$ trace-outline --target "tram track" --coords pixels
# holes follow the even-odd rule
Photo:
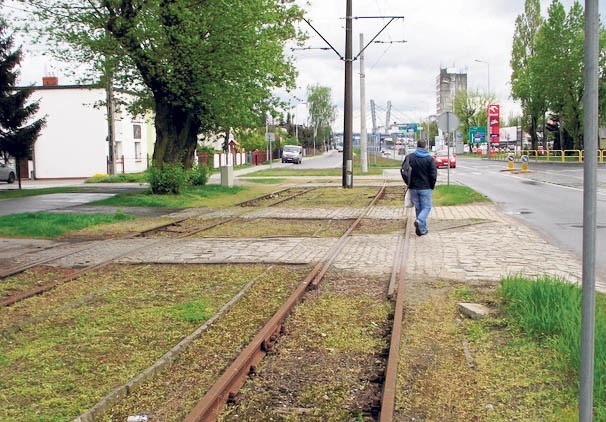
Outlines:
[[[290,311],[307,292],[317,288],[325,274],[351,238],[352,233],[356,227],[373,207],[384,192],[384,187],[382,187],[369,206],[359,216],[333,246],[326,255],[296,287],[280,309],[273,315],[238,357],[237,356],[228,370],[223,374],[228,374],[229,381],[227,382],[228,390],[233,390],[234,386],[244,381],[247,375],[258,363],[264,354],[271,350],[281,333],[283,319],[287,316]],[[128,394],[137,389],[137,385],[143,382],[144,373],[150,377],[159,371],[157,363],[151,366],[156,370],[149,369],[135,378],[137,383],[130,382],[121,387],[121,394],[113,392],[77,420],[82,421],[95,420],[102,415],[106,408],[111,408],[119,399],[116,395]],[[240,368],[235,375],[233,370],[234,366]],[[215,386],[222,382],[221,377]],[[205,415],[200,420],[207,420]]]
[[[293,308],[299,299],[307,293],[318,288],[327,271],[333,266],[334,262],[348,245],[351,240],[351,234],[384,194],[385,185],[383,186],[368,207],[362,212],[356,220],[330,249],[325,258],[321,260],[294,291],[287,301],[293,300]],[[283,311],[278,310],[268,321],[267,325],[272,327],[260,331],[249,344],[254,344],[255,353],[251,354],[253,360],[245,359],[243,365],[244,369],[236,383],[245,380],[249,372],[254,372],[261,356],[272,350],[282,333],[283,327],[283,321],[291,310]],[[146,377],[157,376],[161,368],[153,365],[147,376],[143,373],[136,377],[136,382],[130,382],[125,385],[127,394],[137,389],[139,384],[144,381]],[[164,360],[169,364],[175,360],[176,356],[171,351]],[[399,241],[395,256],[401,256],[403,241]],[[102,415],[104,411],[100,410],[93,419],[85,417],[79,420],[95,420],[98,415]],[[92,294],[90,298],[86,297],[82,300],[97,300],[96,294]],[[124,392],[122,392],[114,399],[119,401]],[[236,393],[228,394],[226,398],[234,397]],[[105,403],[102,407],[111,405],[113,403]],[[189,236],[190,232],[182,235]],[[296,296],[301,296],[295,301]],[[268,271],[272,268],[268,265]],[[236,358],[235,363],[240,359]],[[204,418],[199,420],[208,420]]]
[[[25,299],[44,293],[60,285],[71,281],[88,272],[105,267],[118,260],[133,253],[164,243],[183,239],[231,222],[253,211],[245,210],[236,215],[201,227],[179,232],[171,231],[172,238],[159,238],[128,250],[114,255],[97,263],[78,270],[74,273],[39,285],[29,290],[8,295],[0,298],[0,307],[10,306]],[[33,268],[88,251],[92,251],[98,244],[87,242],[88,244],[74,250],[43,258],[5,270],[0,275],[0,280],[5,279]],[[166,223],[132,234],[123,237],[117,240],[127,240],[141,238],[148,238],[162,231],[166,232],[168,228],[174,228],[187,221],[194,219],[196,217],[185,217],[172,222]],[[278,201],[274,201],[265,206],[270,207],[291,200],[315,189],[313,186],[283,197]],[[262,196],[253,200],[262,200],[285,194],[289,189],[285,189],[272,194]]]
[[[317,264],[278,311],[272,317],[202,398],[186,416],[185,421],[212,421],[217,420],[222,410],[229,401],[233,401],[249,374],[256,372],[256,367],[266,354],[271,351],[281,335],[284,321],[294,308],[302,299],[307,291],[311,289],[316,289],[330,267],[350,239],[350,235],[383,195],[385,191],[384,185],[367,208],[353,223],[326,255],[325,259]],[[403,247],[397,247],[394,256],[394,268],[399,268],[398,287],[400,299],[396,299],[396,307],[389,354],[389,359],[392,363],[387,365],[385,373],[385,387],[382,394],[382,401],[387,407],[391,406],[391,414],[393,414],[393,404],[395,400],[395,389],[392,385],[397,369],[397,356],[401,332],[398,321],[402,320],[403,304],[403,290],[402,286],[404,277],[403,262],[408,258],[403,256],[405,242],[397,242]],[[387,415],[380,420],[389,421],[389,409],[381,406],[381,414]]]

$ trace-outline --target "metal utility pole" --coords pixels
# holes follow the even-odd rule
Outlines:
[[[340,59],[345,61],[345,82],[344,115],[343,164],[342,168],[343,172],[342,185],[347,188],[351,188],[353,181],[353,130],[352,125],[353,119],[352,96],[352,68],[353,62],[359,55],[354,60],[352,52],[352,0],[346,0],[346,40],[345,38],[346,49],[345,57],[341,56],[338,52],[313,26],[307,19],[302,18],[330,48],[338,55]],[[360,54],[386,29],[388,25],[396,19],[403,19],[403,16],[362,16],[355,19],[375,19],[379,18],[383,19],[388,18],[390,19],[368,44],[361,49]]]
[[[596,250],[596,229],[597,225],[596,204],[598,132],[598,51],[599,21],[598,0],[585,0],[585,31],[584,60],[585,84],[584,107],[584,149],[585,153],[584,166],[583,227],[582,306],[581,360],[580,373],[579,422],[591,422],[593,417],[593,396],[595,333],[595,272]]]
[[[368,173],[367,146],[367,131],[366,124],[365,91],[365,83],[364,56],[363,51],[361,51],[360,56],[360,119],[361,123],[360,130],[360,141],[361,157],[360,155],[361,173]],[[360,33],[360,49],[362,50],[364,45],[364,35]]]
[[[377,133],[376,114],[376,108],[374,100],[371,99],[370,102],[371,110],[372,128],[373,134],[376,134]]]
[[[110,166],[110,175],[116,175],[116,148],[114,122],[115,108],[113,90],[113,81],[111,72],[106,72],[106,99],[108,131],[108,137],[107,135],[111,163]]]
[[[352,96],[352,72],[353,68],[352,41],[352,0],[347,0],[346,5],[346,17],[345,60],[345,87],[344,110],[344,152],[342,186],[346,188],[353,188],[353,144],[352,140],[353,136],[352,125],[353,119]]]

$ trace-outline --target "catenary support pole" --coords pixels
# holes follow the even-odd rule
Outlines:
[[[352,102],[352,72],[353,68],[352,41],[352,0],[347,0],[346,5],[346,37],[345,42],[346,46],[345,59],[345,82],[344,115],[344,141],[342,186],[346,188],[353,188],[353,135],[352,131],[353,127],[352,119],[353,115]]]
[[[580,422],[590,422],[593,418],[593,389],[595,334],[595,271],[596,249],[596,204],[598,129],[598,37],[599,25],[598,0],[585,0],[585,31],[584,62],[585,72],[584,119],[584,184],[583,207],[583,260],[582,283],[582,319],[579,418]]]
[[[367,147],[367,129],[366,124],[365,91],[365,80],[364,57],[364,53],[362,50],[359,56],[360,76],[360,147],[361,151],[360,156],[361,173],[368,173]],[[360,49],[364,49],[364,36],[361,32],[360,37]]]

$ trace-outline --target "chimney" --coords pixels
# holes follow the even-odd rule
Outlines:
[[[57,86],[58,84],[58,77],[54,76],[47,76],[42,78],[42,85],[45,86]]]

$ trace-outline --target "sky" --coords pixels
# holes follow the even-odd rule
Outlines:
[[[367,44],[389,21],[385,16],[400,16],[404,18],[393,20],[376,39],[382,43],[371,43],[364,53],[366,104],[366,125],[371,130],[370,99],[375,101],[377,126],[385,126],[387,105],[391,101],[391,122],[404,123],[422,122],[436,112],[436,78],[441,68],[467,73],[469,90],[491,91],[501,106],[501,117],[520,114],[520,106],[511,99],[509,82],[511,71],[509,64],[516,17],[524,12],[524,0],[352,0],[353,12],[353,56],[357,55],[360,50],[359,40],[362,33]],[[286,53],[292,55],[298,71],[297,89],[289,93],[280,91],[275,93],[290,104],[297,123],[304,124],[308,116],[305,103],[308,87],[316,85],[329,87],[338,113],[332,128],[339,133],[343,127],[344,78],[344,63],[335,52],[317,49],[328,45],[303,21],[300,27],[310,35],[304,45],[307,49],[291,49],[295,44],[286,46]],[[341,55],[345,56],[345,1],[327,0],[296,0],[313,26]],[[61,83],[74,83],[73,69],[66,69],[44,53],[45,46],[30,46],[25,44],[19,84],[40,84],[43,76],[58,76]],[[353,120],[354,132],[360,131],[360,70],[358,60],[353,63]],[[545,17],[551,0],[541,0],[541,12]],[[605,1],[600,1],[600,16],[606,16]],[[568,12],[573,0],[560,0]],[[5,6],[18,5],[14,0],[5,0]]]
[[[377,126],[385,126],[387,103],[391,102],[391,122],[410,123],[423,121],[436,112],[436,80],[441,68],[467,73],[469,90],[490,91],[501,105],[501,117],[521,114],[519,105],[511,99],[510,73],[511,69],[509,64],[516,17],[524,12],[524,0],[352,0],[353,17],[405,16],[393,21],[377,39],[381,41],[407,41],[393,44],[373,43],[364,52],[367,128],[371,129],[370,100],[375,101]],[[320,50],[294,50],[294,54],[299,74],[296,90],[291,101],[295,104],[306,99],[307,87],[317,84],[330,87],[339,114],[333,126],[336,131],[343,131],[344,65],[335,52]],[[306,12],[306,17],[321,35],[344,57],[345,33],[345,1],[301,0],[297,2]],[[363,33],[366,44],[373,38],[390,19],[353,19],[353,45],[354,57],[359,53],[359,34]],[[353,63],[354,78],[353,85],[354,132],[358,132],[360,127],[359,60]],[[307,47],[321,47],[326,44],[305,24],[310,37],[306,43]],[[305,120],[305,104],[295,108],[301,118],[295,121],[300,122]],[[550,1],[541,1],[541,13],[546,16]],[[569,10],[573,0],[562,0],[565,10]],[[600,11],[602,16],[606,16],[606,7],[601,0]]]

